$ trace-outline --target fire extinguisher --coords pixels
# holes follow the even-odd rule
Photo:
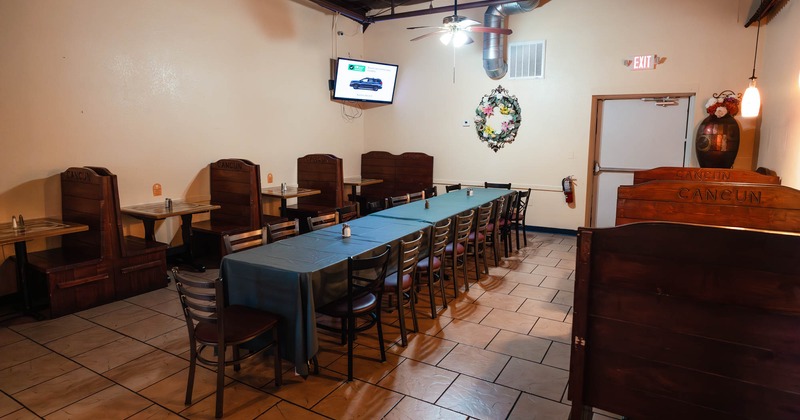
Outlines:
[[[562,179],[562,188],[565,198],[566,203],[573,203],[574,199],[573,182],[572,176],[569,176]]]

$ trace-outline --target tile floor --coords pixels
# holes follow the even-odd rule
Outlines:
[[[528,232],[529,244],[476,281],[472,272],[470,292],[462,293],[434,320],[430,318],[430,307],[424,292],[418,307],[421,332],[410,335],[408,347],[400,347],[396,314],[384,315],[388,361],[379,363],[375,329],[359,336],[354,367],[356,380],[346,383],[346,349],[333,337],[322,335],[320,355],[321,373],[304,378],[294,375],[293,365],[284,361],[284,385],[276,390],[270,360],[256,360],[243,366],[240,372],[229,371],[225,395],[225,417],[247,419],[377,418],[398,419],[567,419],[569,410],[567,392],[576,237]],[[0,327],[0,418],[93,418],[97,419],[214,418],[214,371],[198,368],[192,406],[183,405],[188,365],[188,338],[173,286],[57,319]],[[609,418],[599,413],[595,418]]]

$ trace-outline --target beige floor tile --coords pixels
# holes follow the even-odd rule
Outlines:
[[[417,334],[410,337],[407,347],[403,347],[397,344],[387,349],[387,351],[401,356],[405,358],[411,359],[433,365],[438,363],[458,344],[453,341],[423,334]]]
[[[177,301],[178,297],[176,289],[174,287],[170,289],[164,288],[158,289],[131,297],[124,300],[128,302],[140,306],[148,308],[169,301]]]
[[[81,366],[66,358],[55,353],[50,353],[45,355],[17,365],[0,370],[0,389],[8,394],[13,394],[54,378],[60,375],[73,370],[77,369]]]
[[[386,414],[402,399],[403,395],[357,380],[343,384],[314,407],[314,411],[332,418],[341,419],[370,419],[381,418]]]
[[[556,267],[559,262],[561,261],[560,258],[554,258],[550,255],[546,256],[536,255],[530,255],[525,258],[524,262],[530,264],[543,266],[550,267]]]
[[[50,353],[50,350],[45,347],[30,340],[27,339],[15,342],[2,347],[0,347],[0,354],[2,354],[2,358],[0,358],[0,370],[5,369]]]
[[[524,334],[528,334],[538,319],[537,317],[517,312],[508,311],[495,308],[479,324]]]
[[[564,269],[571,270],[571,271],[576,269],[576,264],[575,260],[561,260],[556,267],[556,268],[560,268]]]
[[[115,368],[156,350],[152,347],[148,345],[127,337],[125,337],[81,354],[74,358],[75,361],[96,372],[102,373]]]
[[[47,343],[46,347],[65,356],[72,357],[122,338],[122,335],[110,329],[96,325],[87,329]]]
[[[569,306],[556,304],[529,299],[518,309],[518,312],[558,321],[563,321],[567,314],[570,308]]]
[[[75,315],[88,319],[94,318],[101,315],[112,312],[132,306],[133,305],[123,300],[120,300],[96,307],[92,308],[76,313]]]
[[[570,357],[571,345],[555,342],[551,346],[542,362],[542,364],[551,366],[566,370],[569,370]]]
[[[147,339],[147,344],[176,355],[180,355],[186,352],[190,349],[190,345],[188,333],[185,322],[182,327],[154,337],[148,340]]]
[[[163,314],[158,314],[130,324],[128,324],[117,329],[121,333],[142,341],[146,341],[155,337],[180,328],[183,331],[187,331],[186,322]]]
[[[374,384],[376,384],[405,359],[392,352],[386,352],[387,361],[383,362],[380,361],[380,350],[364,346],[359,346],[354,348],[353,365],[353,377]],[[348,369],[347,355],[345,354],[326,367],[346,376]]]
[[[473,323],[468,321],[454,320],[444,328],[437,336],[437,337],[480,348],[485,348],[488,344],[496,335],[499,330],[496,328]]]
[[[513,270],[514,272],[525,273],[529,274],[533,272],[533,270],[539,265],[531,260],[529,262],[527,258],[514,266]]]
[[[425,306],[423,307],[418,307],[418,318],[419,332],[420,334],[435,335],[437,334],[452,321],[452,318],[439,315],[434,319],[430,318],[430,306]],[[407,318],[406,324],[409,329],[412,325],[410,315]],[[396,327],[397,321],[392,324]]]
[[[96,323],[113,329],[117,329],[123,326],[131,324],[156,315],[157,312],[135,305],[130,305],[121,309],[107,313],[91,318],[92,321]]]
[[[379,382],[378,385],[412,397],[432,403],[434,403],[458,376],[458,373],[423,363],[412,360],[406,360]]]
[[[7,395],[3,393],[0,393],[0,418],[14,412],[18,411],[22,406],[17,402]]]
[[[386,420],[407,420],[411,419],[442,420],[451,420],[466,419],[466,416],[420,400],[406,396],[383,418]]]
[[[161,303],[154,305],[149,308],[153,310],[175,318],[184,319],[184,317],[181,304],[176,295],[174,299]]]
[[[269,391],[280,398],[306,408],[310,408],[318,403],[346,380],[346,377],[336,372],[322,368],[319,374],[311,374],[305,379],[300,376],[290,376],[284,377],[283,385],[278,390]]]
[[[564,279],[568,279],[569,275],[572,273],[573,269],[568,269],[553,267],[549,267],[541,265],[534,269],[533,274],[544,275],[542,276]]]
[[[572,292],[574,292],[574,284],[575,282],[574,277],[570,276],[572,278],[567,279],[552,277],[548,277],[543,280],[540,286],[549,288]]]
[[[241,365],[239,372],[235,371],[233,366],[226,367],[226,376],[256,388],[266,387],[265,390],[271,391],[274,386],[273,382],[275,378],[274,359],[272,350],[267,350],[248,359]],[[282,361],[281,370],[283,376],[294,374],[294,365],[288,361]]]
[[[502,267],[494,267],[494,266],[489,268],[489,275],[493,277],[504,277],[510,270],[510,269]]]
[[[503,419],[509,414],[520,393],[519,391],[496,384],[488,382],[461,374],[436,404],[478,419]]]
[[[63,317],[36,323],[33,327],[23,330],[21,334],[38,343],[43,344],[72,334],[92,327],[95,325],[82,318],[72,315],[68,315]]]
[[[484,278],[479,282],[474,285],[480,288],[486,292],[492,292],[497,293],[508,294],[517,287],[519,283],[513,282],[500,277],[493,276],[489,276]]]
[[[187,386],[188,374],[189,369],[187,368],[177,373],[155,383],[139,391],[139,394],[174,412],[180,412],[188,407],[184,403]],[[198,365],[196,370],[191,402],[196,403],[215,392],[216,388],[216,372]],[[225,384],[231,383],[232,379],[226,378]]]
[[[514,408],[508,418],[510,420],[566,420],[569,418],[570,406],[562,403],[546,399],[526,393],[522,393]]]
[[[113,385],[111,381],[85,368],[79,368],[15,394],[14,398],[38,415],[45,416],[110,386]]]
[[[503,371],[497,379],[496,383],[515,389],[539,396],[557,401],[561,399],[567,385],[569,372],[567,370],[559,369],[520,359],[512,358]]]
[[[534,286],[539,286],[545,278],[547,276],[533,273],[527,273],[512,271],[507,274],[504,278],[505,280],[523,284],[526,284]]]
[[[571,308],[564,321],[566,323],[572,324],[573,322],[573,318],[574,308]]]
[[[82,418],[85,419],[93,418],[98,419],[122,419],[139,412],[152,405],[152,402],[118,385],[113,385],[57,411],[47,416],[47,420],[72,419]]]
[[[500,331],[498,334],[487,347],[487,350],[503,354],[536,362],[541,362],[550,346],[552,341],[508,331]]]
[[[257,420],[324,420],[326,418],[309,410],[294,405],[285,401],[282,401],[257,418]]]
[[[539,248],[532,248],[530,249],[526,249],[524,253],[525,256],[537,256],[548,257],[553,251],[554,250]],[[529,244],[531,244],[531,241],[529,241]]]
[[[171,354],[160,350],[156,350],[139,358],[105,372],[104,375],[110,379],[134,391],[138,391],[163,379],[187,367],[189,362]]]
[[[491,382],[495,380],[509,360],[510,356],[466,345],[460,344],[447,355],[437,366],[446,369],[471,376]]]
[[[551,301],[553,303],[570,306],[573,306],[574,300],[574,293],[569,291],[559,290],[557,294]]]
[[[223,403],[223,415],[225,419],[237,419],[248,420],[253,419],[266,412],[280,401],[280,399],[263,391],[238,382],[234,382],[225,387]],[[216,395],[212,394],[195,404],[180,413],[183,416],[193,419],[214,419],[216,407]]]
[[[6,327],[0,327],[0,347],[20,341],[24,340],[25,338],[24,336]]]
[[[154,404],[149,407],[148,408],[137,413],[125,420],[171,420],[175,419],[178,420],[183,418],[165,409],[164,408]]]
[[[562,251],[552,251],[549,255],[549,257],[556,258],[563,260],[569,260],[573,261],[573,268],[574,266],[574,261],[576,261],[576,253],[574,249],[571,250],[566,252]]]
[[[3,417],[3,420],[38,420],[41,418],[29,410],[22,408],[11,413]]]
[[[548,244],[543,244],[541,247],[545,249],[550,249],[554,251],[568,252],[571,250],[572,246],[571,244],[551,243],[546,243]]]
[[[569,323],[556,321],[544,318],[540,318],[534,326],[529,335],[535,336],[567,344],[570,344],[570,342],[572,331],[572,324]]]
[[[491,311],[491,307],[478,305],[462,299],[451,302],[448,302],[448,308],[441,312],[441,315],[444,316],[455,319],[469,321],[476,323],[478,323]]]
[[[484,306],[489,306],[493,308],[499,308],[511,311],[515,311],[524,303],[525,299],[524,297],[514,296],[500,293],[488,292],[484,292],[476,302],[476,304]]]
[[[511,292],[511,295],[542,301],[549,302],[556,296],[559,291],[553,289],[530,285],[521,284]]]

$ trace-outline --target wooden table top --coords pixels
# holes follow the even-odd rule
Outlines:
[[[18,242],[31,240],[74,233],[88,230],[88,226],[83,224],[68,222],[64,222],[60,220],[47,218],[36,218],[38,219],[25,220],[25,227],[14,229],[11,222],[3,223],[0,224],[0,245],[12,244]]]
[[[349,177],[344,179],[344,184],[354,186],[361,186],[379,184],[385,181],[382,179],[376,179],[356,177]]]
[[[121,208],[120,211],[125,214],[138,218],[151,219],[157,219],[155,220],[165,219],[169,217],[200,213],[219,209],[222,207],[214,204],[202,203],[180,202],[174,202],[170,208],[165,207],[164,202],[158,203],[151,203],[134,205]]]
[[[275,187],[263,188],[261,191],[263,196],[272,197],[283,198],[287,199],[289,198],[293,198],[309,196],[321,194],[321,190],[315,189],[302,188],[294,187],[287,187],[286,191],[282,193],[280,185]]]

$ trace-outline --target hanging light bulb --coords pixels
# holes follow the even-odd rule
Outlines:
[[[467,34],[463,31],[458,30],[453,36],[453,40],[452,38],[454,48],[455,47],[459,47],[462,46],[468,42],[469,38]]]
[[[758,23],[757,35],[755,49],[753,70],[749,85],[744,94],[741,106],[741,113],[742,117],[754,117],[758,116],[761,104],[760,94],[756,86],[756,80],[755,71],[757,54],[758,42],[760,30],[760,19]]]
[[[451,40],[453,37],[453,33],[451,32],[446,32],[439,38],[443,45],[448,45]]]

